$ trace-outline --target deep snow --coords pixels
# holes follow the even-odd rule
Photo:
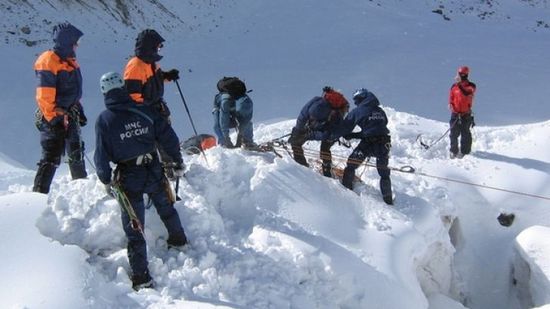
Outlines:
[[[0,138],[0,277],[13,284],[0,288],[0,308],[150,307],[219,308],[506,308],[512,309],[544,305],[548,296],[544,241],[545,230],[533,226],[548,227],[549,209],[550,127],[548,56],[550,31],[533,25],[548,18],[547,1],[490,1],[495,14],[482,21],[475,9],[463,12],[462,8],[485,6],[474,0],[446,3],[439,1],[258,1],[158,1],[180,18],[174,21],[145,0],[137,0],[131,14],[149,13],[124,26],[95,2],[86,10],[54,0],[30,0],[0,14],[5,31],[0,53],[5,60],[0,76],[2,91],[0,120],[4,125]],[[91,124],[82,131],[89,152],[94,146],[92,122],[103,108],[97,80],[106,71],[121,71],[133,49],[134,37],[143,27],[155,27],[166,39],[162,68],[180,68],[182,89],[200,134],[211,132],[211,105],[218,77],[235,74],[246,80],[255,104],[255,139],[265,141],[288,133],[301,106],[328,83],[348,95],[357,87],[369,87],[381,100],[390,116],[393,142],[391,167],[415,166],[417,174],[391,172],[397,204],[389,208],[379,199],[377,171],[367,167],[361,176],[365,183],[352,194],[338,183],[297,165],[290,159],[217,148],[207,151],[208,165],[201,157],[185,157],[189,170],[179,192],[184,199],[176,205],[193,245],[182,253],[165,250],[165,231],[153,210],[147,211],[146,224],[152,274],[158,282],[158,289],[133,293],[127,274],[128,267],[117,203],[106,197],[89,164],[90,175],[87,180],[70,181],[64,163],[58,172],[49,197],[30,192],[39,154],[38,135],[33,126],[35,77],[31,67],[39,52],[52,46],[48,39],[50,22],[69,20],[86,33],[77,53],[85,81],[83,101]],[[427,151],[415,141],[420,133],[425,141],[436,141],[448,127],[447,95],[457,66],[465,64],[472,68],[472,80],[478,84],[473,154],[461,160],[447,160],[447,137]],[[192,132],[176,87],[168,83],[165,90],[177,131],[182,140]],[[500,212],[516,213],[515,223],[507,229],[495,220]],[[482,187],[490,186],[544,197],[536,198]],[[451,22],[430,11],[442,5]],[[334,147],[334,154],[346,157],[351,149]],[[19,39],[41,40],[37,46],[28,47]],[[20,34],[24,26],[30,26],[31,34]],[[0,1],[0,5],[13,5],[13,1]],[[316,142],[306,147],[318,150]]]
[[[515,237],[528,226],[545,224],[550,216],[547,200],[539,199],[398,172],[391,173],[397,205],[389,207],[382,202],[377,187],[378,177],[374,169],[368,167],[362,175],[365,184],[351,192],[339,184],[293,162],[285,153],[281,160],[273,155],[215,148],[206,151],[208,165],[201,156],[185,156],[188,169],[179,193],[183,200],[175,204],[192,245],[184,252],[165,250],[165,229],[153,209],[148,210],[145,222],[151,272],[158,284],[157,288],[136,293],[131,289],[119,208],[115,201],[107,197],[94,173],[84,180],[71,181],[66,173],[57,176],[48,197],[29,192],[32,180],[21,171],[23,181],[9,184],[0,198],[0,225],[4,239],[0,276],[15,284],[0,297],[1,307],[13,306],[70,308],[77,304],[94,308],[117,307],[164,307],[296,308],[462,308],[459,301],[469,308],[520,308],[511,276]],[[461,160],[447,160],[447,141],[442,141],[426,151],[416,141],[416,135],[422,133],[425,139],[435,139],[448,125],[387,108],[394,134],[391,167],[411,165],[424,174],[515,190],[549,197],[548,180],[548,140],[540,141],[540,133],[548,130],[550,122],[497,128],[475,127],[474,153]],[[255,130],[257,141],[262,142],[282,135],[290,130],[293,120],[268,125],[258,124]],[[495,218],[500,211],[514,212],[518,218],[508,229],[499,225]],[[335,157],[346,157],[350,149],[334,146]],[[539,236],[535,233],[527,238],[536,243]],[[309,142],[308,148],[317,150],[318,144]]]

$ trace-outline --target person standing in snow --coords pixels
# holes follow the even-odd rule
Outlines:
[[[468,77],[470,71],[467,66],[463,66],[458,69],[455,81],[450,90],[449,101],[449,108],[451,112],[450,127],[450,158],[461,158],[465,155],[471,152],[472,137],[471,135],[470,128],[474,125],[472,112],[473,100],[476,89],[476,85],[469,80]],[[460,135],[460,149],[458,145],[458,139]]]
[[[236,77],[225,77],[218,81],[217,86],[219,93],[215,96],[213,113],[214,119],[214,130],[218,138],[218,144],[226,148],[242,147],[245,149],[249,149],[253,150],[258,148],[253,139],[253,125],[252,121],[253,111],[253,103],[250,97],[247,95],[246,86],[241,80]],[[236,128],[238,133],[236,142],[234,145],[230,139],[229,132],[230,128]]]
[[[320,157],[322,161],[322,171],[324,176],[328,177],[332,177],[332,158],[330,149],[335,142],[335,139],[329,139],[331,133],[337,126],[349,109],[349,103],[341,93],[327,86],[323,88],[323,92],[322,96],[317,96],[311,99],[302,109],[297,119],[295,127],[292,130],[291,135],[288,141],[291,145],[293,153],[294,160],[303,166],[310,167],[306,160],[302,146],[307,140],[316,140],[321,141],[320,152]]]
[[[94,157],[98,178],[106,187],[107,193],[111,194],[113,186],[120,188],[124,191],[139,221],[143,225],[145,217],[143,194],[148,194],[168,232],[169,236],[167,241],[168,247],[182,247],[188,242],[178,214],[173,205],[173,201],[167,185],[168,181],[163,173],[162,167],[155,149],[158,143],[174,159],[175,165],[174,169],[176,176],[182,177],[184,168],[177,135],[167,121],[151,106],[142,104],[137,106],[124,87],[123,79],[118,73],[110,72],[103,75],[100,80],[101,91],[104,95],[106,110],[101,113],[96,122],[96,148]],[[123,210],[121,216],[123,228],[128,240],[127,250],[132,273],[131,279],[135,290],[154,286],[148,268],[146,243],[142,233],[132,225],[130,215]],[[114,174],[110,166],[110,161],[117,165]]]
[[[146,105],[151,106],[163,117],[170,123],[170,111],[163,97],[164,93],[164,81],[175,81],[179,79],[179,72],[176,68],[168,71],[162,71],[158,63],[163,57],[159,53],[165,41],[154,29],[146,29],[139,33],[136,39],[135,46],[135,56],[130,59],[125,67],[124,76],[125,86],[131,97],[138,105]],[[173,161],[160,146],[159,150],[161,157],[161,161],[167,165]]]
[[[364,88],[356,90],[353,95],[353,99],[356,106],[345,118],[332,137],[334,139],[344,136],[345,139],[360,139],[360,142],[348,158],[346,167],[343,174],[342,183],[346,188],[352,190],[355,171],[360,164],[368,157],[375,156],[377,170],[380,177],[380,189],[385,203],[392,205],[393,201],[390,174],[388,167],[389,155],[391,144],[390,130],[387,127],[388,119],[377,98],[373,93]],[[352,133],[353,129],[357,126],[361,127],[361,131],[356,133]]]
[[[38,106],[36,118],[36,125],[40,132],[40,141],[42,149],[42,155],[34,181],[33,192],[49,193],[51,183],[64,151],[68,153],[68,162],[72,179],[86,178],[87,174],[83,158],[84,144],[81,139],[80,127],[86,125],[87,121],[83,108],[80,102],[82,94],[82,77],[79,65],[76,60],[76,50],[79,45],[79,41],[83,33],[70,23],[62,23],[55,26],[53,30],[53,37],[54,45],[53,49],[43,52],[35,62],[34,67],[38,81],[38,86],[36,90],[36,99]]]

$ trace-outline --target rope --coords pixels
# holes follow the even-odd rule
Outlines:
[[[417,175],[440,180],[468,185],[477,187],[487,189],[534,198],[546,200],[550,201],[550,197],[546,196],[522,192],[493,186],[480,184],[451,178],[428,174],[423,172],[416,171],[416,169],[408,164],[399,168],[390,166],[384,167],[387,169],[398,172]],[[330,155],[337,160],[346,160],[346,162],[355,163],[359,165],[363,165],[366,167],[372,167],[379,168],[374,164],[370,163],[367,161],[360,162],[356,160],[337,155]],[[309,157],[316,158],[322,155],[328,156],[328,153],[323,153],[320,151],[304,148],[304,156]],[[290,153],[287,146],[275,145],[273,147],[286,149]]]
[[[433,146],[445,137],[456,124],[459,121],[460,117],[461,116],[458,116],[450,127],[435,141],[429,145],[425,144],[422,140],[421,138],[422,134],[417,135],[417,136],[416,140],[423,146],[425,150],[427,150]]]

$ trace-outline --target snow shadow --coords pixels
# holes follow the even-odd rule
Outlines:
[[[477,151],[471,154],[479,158],[503,162],[517,165],[522,167],[526,169],[535,169],[540,171],[546,174],[550,169],[550,163],[533,159],[527,158],[516,158],[499,154],[483,151]]]

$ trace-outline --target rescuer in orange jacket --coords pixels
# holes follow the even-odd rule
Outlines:
[[[162,56],[158,54],[163,45],[164,39],[154,30],[147,29],[138,34],[135,45],[135,56],[128,61],[124,73],[124,77],[125,85],[132,99],[139,104],[144,104],[153,106],[157,110],[166,118],[168,119],[170,112],[163,98],[164,92],[164,81],[174,81],[179,79],[179,71],[175,69],[166,72],[161,70],[157,62],[161,60]]]
[[[467,66],[461,66],[458,70],[455,81],[450,90],[449,103],[449,108],[451,111],[450,128],[450,157],[453,158],[457,157],[461,158],[465,155],[471,152],[472,137],[471,135],[470,128],[474,125],[472,112],[473,100],[476,89],[476,85],[468,80],[468,76],[470,71]],[[458,143],[458,138],[460,135],[460,149]]]
[[[125,68],[124,75],[125,86],[131,97],[137,104],[143,104],[151,106],[157,111],[170,123],[170,111],[163,97],[164,93],[164,81],[174,81],[179,79],[179,71],[175,69],[163,72],[157,62],[161,60],[163,56],[159,55],[159,51],[163,46],[164,39],[154,29],[146,29],[139,33],[136,39],[135,48],[135,56],[129,60]],[[159,146],[159,151],[162,162],[166,164],[173,161],[171,157]]]
[[[52,50],[43,52],[36,61],[34,67],[38,81],[38,86],[36,90],[36,100],[38,105],[36,125],[41,134],[42,157],[38,164],[38,169],[34,181],[33,192],[48,193],[56,170],[60,163],[62,154],[66,151],[72,179],[85,178],[87,175],[83,158],[84,144],[81,139],[80,127],[86,125],[87,120],[80,102],[82,94],[82,77],[75,53],[80,38],[84,33],[69,23],[62,23],[55,26],[53,30],[53,40],[55,44]]]

